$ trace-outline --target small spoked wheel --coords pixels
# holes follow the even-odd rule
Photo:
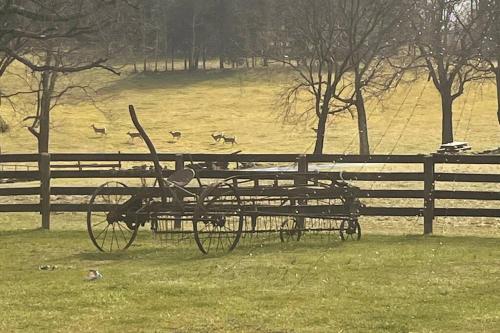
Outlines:
[[[193,217],[193,225],[194,237],[200,251],[205,254],[216,252],[228,252],[233,250],[239,242],[242,232],[244,217],[242,210],[240,198],[234,187],[225,183],[219,183],[206,189],[201,195],[198,201]]]
[[[357,219],[351,219],[347,220],[342,220],[341,224],[340,225],[340,236],[343,241],[350,240],[359,240],[361,237],[361,228],[359,223]]]
[[[87,229],[92,242],[101,252],[112,252],[126,249],[132,244],[136,237],[139,225],[136,221],[135,214],[130,213],[134,211],[133,196],[129,194],[119,194],[121,189],[128,188],[125,184],[118,182],[107,182],[99,187],[90,199],[87,215]],[[127,210],[123,210],[123,204],[133,203],[127,206]]]
[[[282,223],[279,234],[281,242],[299,241],[301,237],[302,233],[302,230],[298,227],[296,218],[289,218],[291,219],[287,219]]]

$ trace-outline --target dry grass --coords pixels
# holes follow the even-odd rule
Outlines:
[[[126,133],[133,128],[127,113],[127,104],[134,104],[138,110],[140,117],[161,152],[228,152],[239,150],[250,153],[296,153],[311,152],[315,137],[311,128],[315,122],[297,124],[283,123],[279,118],[282,108],[279,103],[279,94],[286,84],[289,73],[282,69],[258,69],[260,70],[212,71],[191,74],[183,72],[113,76],[102,72],[88,73],[78,79],[94,86],[98,90],[94,98],[100,109],[96,109],[89,100],[75,93],[53,111],[51,150],[55,152],[88,152],[145,151],[145,146],[138,141],[131,143]],[[435,90],[430,82],[421,81],[409,86],[403,86],[380,102],[374,101],[368,102],[370,139],[374,153],[427,153],[435,151],[440,143],[440,102]],[[491,149],[499,145],[500,133],[496,119],[496,101],[493,85],[485,85],[481,88],[472,85],[455,103],[455,139],[469,141],[475,150]],[[0,135],[3,152],[32,152],[36,150],[35,140],[22,125],[21,120],[30,109],[26,104],[22,113],[13,114],[8,104],[3,102],[0,112],[12,125],[11,133]],[[347,114],[330,120],[325,153],[354,153],[358,151],[356,131],[356,121]],[[214,132],[223,132],[237,136],[238,146],[215,144],[209,134]],[[109,132],[107,137],[96,136],[90,126],[94,122],[98,126],[106,126]],[[21,83],[5,76],[0,82],[1,86],[14,86],[21,87]],[[179,130],[184,134],[180,142],[173,142],[169,130]]]

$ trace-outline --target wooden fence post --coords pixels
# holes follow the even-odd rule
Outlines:
[[[308,165],[307,156],[305,155],[300,155],[297,160],[298,168],[298,173],[307,173],[308,171]],[[296,186],[307,185],[307,178],[304,176],[300,176],[294,179],[294,185]],[[298,219],[297,217],[297,225],[300,229],[304,229],[304,219],[303,217],[299,217]],[[308,204],[305,200],[299,200],[298,204],[299,206]]]
[[[39,157],[40,188],[40,213],[42,217],[42,229],[50,230],[50,213],[51,207],[50,198],[50,191],[51,193],[50,184],[51,173],[50,166],[50,162],[51,158],[49,153],[41,153]]]
[[[424,219],[424,235],[433,234],[433,223],[434,217],[435,199],[434,195],[435,187],[435,165],[434,161],[433,156],[426,156],[424,159],[424,213],[423,211]]]
[[[184,168],[184,156],[181,154],[176,154],[175,159],[175,171],[183,170]],[[176,230],[182,229],[182,221],[180,216],[176,216],[175,218],[174,227]],[[182,196],[179,192],[178,196],[179,200],[182,200]]]

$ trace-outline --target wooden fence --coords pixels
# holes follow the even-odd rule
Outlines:
[[[368,157],[355,155],[324,155],[320,156],[289,154],[159,154],[160,162],[171,165],[171,169],[182,169],[186,163],[202,163],[209,166],[231,163],[231,168],[220,170],[214,168],[204,169],[198,172],[199,176],[206,181],[225,178],[242,174],[256,183],[273,180],[277,182],[296,180],[298,175],[309,174],[317,179],[340,179],[362,183],[360,197],[367,199],[421,199],[419,206],[367,204],[360,213],[366,216],[424,216],[424,234],[432,234],[434,217],[439,216],[472,217],[500,217],[500,185],[500,155],[373,155]],[[42,228],[50,228],[50,212],[87,212],[87,199],[97,189],[97,185],[87,186],[66,186],[73,180],[90,180],[154,178],[154,172],[148,168],[135,167],[125,168],[127,164],[150,163],[152,158],[149,154],[20,154],[0,155],[0,165],[19,164],[29,166],[25,170],[0,168],[0,180],[10,179],[14,184],[0,186],[0,213],[25,212],[37,212],[42,215]],[[459,200],[472,200],[495,202],[495,208],[448,207],[436,206],[436,200]],[[439,170],[442,165],[456,165],[472,167],[479,170],[483,166],[490,172],[450,172]],[[438,183],[476,183],[475,187],[483,190],[436,189]],[[275,169],[258,168],[241,170],[236,167],[249,163],[269,166],[274,165]],[[53,203],[52,196],[66,196],[72,199],[67,202]],[[36,199],[35,203],[19,203],[16,199],[28,197]],[[392,188],[375,189],[381,184],[406,184]],[[64,186],[50,186],[54,181],[64,179]],[[319,164],[332,166],[327,170],[316,170]],[[131,194],[138,190],[137,186],[126,189]],[[291,164],[288,168],[275,167],[286,163]],[[165,170],[163,175],[167,176],[174,171]],[[396,165],[404,171],[393,171]],[[36,186],[29,186],[33,181],[37,182]]]

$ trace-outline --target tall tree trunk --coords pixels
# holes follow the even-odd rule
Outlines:
[[[172,42],[171,51],[171,71],[174,72],[175,70],[175,64],[174,66],[175,58],[175,50],[173,46],[174,46]]]
[[[316,155],[322,155],[323,153],[326,129],[326,125],[328,117],[328,110],[324,111],[325,110],[322,110],[318,122],[318,126],[316,136],[316,141],[314,150],[313,154]]]
[[[145,10],[145,6],[143,6],[142,14],[141,18],[142,22],[142,45],[143,65],[143,72],[147,72],[147,46],[146,39],[147,31],[146,33]]]
[[[158,72],[158,64],[159,58],[158,60],[159,50],[159,33],[157,29],[156,33],[155,48],[154,54],[155,62],[155,67],[154,71],[157,72]]]
[[[195,8],[193,8],[192,23],[192,30],[191,49],[189,63],[189,69],[192,70],[196,70],[197,68],[197,58],[196,53],[197,55],[197,51],[196,42],[197,44],[196,35],[196,17]]]
[[[359,151],[360,155],[370,155],[369,141],[367,121],[367,117],[366,112],[364,99],[361,86],[361,78],[356,74],[355,84],[356,96],[356,101],[355,105],[357,112],[358,127],[359,139]]]
[[[324,146],[326,131],[326,125],[328,118],[330,112],[329,107],[332,96],[333,90],[329,86],[326,90],[323,96],[323,103],[320,108],[320,112],[318,122],[316,141],[315,148],[313,154],[316,155],[322,155]],[[318,100],[318,96],[316,96],[317,100],[316,101],[317,109],[322,101]]]
[[[50,85],[50,72],[46,71],[47,72],[42,73],[42,89],[40,105],[39,133],[38,140],[38,153],[49,153],[49,134],[50,130],[49,126],[50,122],[50,99],[51,95],[49,91]]]
[[[203,48],[202,60],[203,64],[202,64],[203,66],[203,70],[206,70],[206,53],[207,49],[206,46],[204,47]]]
[[[445,88],[441,91],[442,111],[442,144],[450,143],[454,141],[453,132],[453,98],[452,100],[450,89]]]
[[[496,83],[497,101],[497,117],[499,125],[500,125],[500,54],[498,57],[498,61],[497,67],[495,73],[496,79]]]
[[[225,60],[223,54],[220,54],[219,59],[219,67],[220,69],[224,69],[224,62]]]

